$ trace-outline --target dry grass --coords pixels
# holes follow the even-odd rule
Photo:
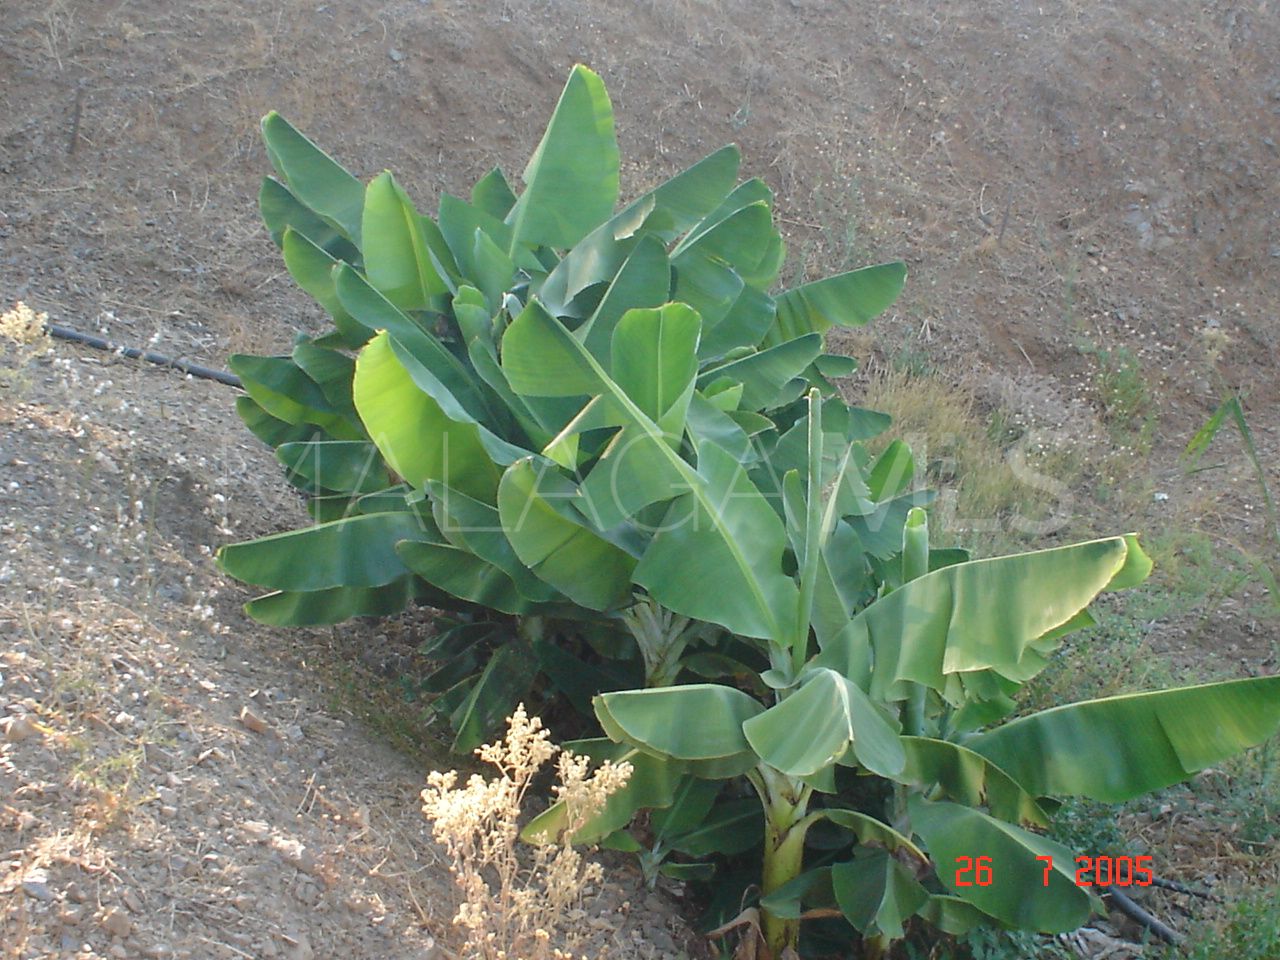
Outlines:
[[[917,375],[889,368],[870,374],[856,402],[892,415],[894,425],[886,436],[906,441],[916,456],[917,479],[939,491],[935,528],[946,542],[985,547],[1010,545],[1010,541],[1053,534],[1071,522],[1074,506],[1073,487],[1080,477],[1080,455],[1074,445],[1026,421],[1016,412],[999,409],[986,414],[970,391],[935,374]]]
[[[476,756],[497,767],[501,775],[488,781],[476,773],[458,788],[456,771],[432,773],[423,795],[423,814],[432,821],[434,837],[445,847],[462,901],[453,922],[467,933],[461,955],[482,960],[572,960],[589,927],[584,903],[604,878],[601,865],[588,862],[570,841],[574,834],[603,808],[608,797],[622,787],[631,774],[631,764],[606,762],[589,775],[587,758],[558,750],[538,718],[528,718],[522,704],[509,720],[505,740],[478,748]],[[533,848],[526,859],[518,853],[519,825],[527,792],[538,773],[557,754],[558,785],[552,789],[566,812],[559,836]]]

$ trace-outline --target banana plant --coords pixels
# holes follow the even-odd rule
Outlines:
[[[641,463],[647,453],[634,430],[615,438],[608,399],[585,411],[577,396],[527,389],[520,370],[542,362],[510,334],[532,310],[574,339],[660,429],[674,452],[696,437],[713,440],[758,470],[762,451],[784,440],[805,385],[815,383],[841,408],[830,378],[850,372],[854,361],[823,353],[823,333],[834,325],[863,325],[894,302],[906,272],[901,262],[873,266],[770,294],[785,252],[763,181],[738,181],[739,151],[727,146],[629,203],[619,206],[619,155],[610,100],[599,76],[581,66],[573,68],[540,143],[522,173],[523,191],[494,168],[463,198],[443,194],[434,217],[423,214],[389,171],[365,184],[275,112],[264,118],[261,129],[275,175],[263,180],[261,214],[294,280],[326,309],[334,326],[320,337],[299,337],[288,356],[232,356],[230,363],[247,389],[236,408],[254,434],[274,448],[290,482],[305,496],[314,526],[223,548],[218,557],[225,572],[267,591],[245,607],[251,616],[274,625],[330,625],[354,616],[387,616],[421,601],[477,621],[516,622],[512,640],[485,648],[459,647],[431,687],[454,681],[439,700],[460,728],[475,729],[458,711],[479,699],[499,721],[540,676],[584,706],[583,678],[614,676],[601,690],[630,685],[636,669],[648,686],[674,682],[688,657],[724,631],[713,623],[656,606],[634,577],[654,523],[676,494],[660,487],[638,516],[632,491],[615,507],[611,489],[621,464]],[[660,311],[662,330],[687,341],[671,368],[656,368],[645,311]],[[875,433],[888,419],[862,411],[858,428]],[[886,503],[887,524],[901,521],[901,510]],[[459,731],[458,750],[476,745]]]
[[[785,474],[786,521],[748,523],[738,518],[753,495],[741,478],[713,527],[725,542],[717,553],[695,548],[689,531],[659,532],[649,550],[657,554],[664,539],[685,547],[685,556],[716,556],[714,565],[665,555],[662,574],[638,577],[656,602],[685,615],[709,617],[758,642],[768,653],[764,698],[730,685],[707,683],[600,694],[594,701],[597,718],[613,742],[701,779],[747,778],[764,812],[760,908],[765,946],[774,958],[796,948],[805,911],[838,912],[860,932],[867,955],[881,955],[915,915],[953,933],[983,921],[1056,933],[1079,926],[1099,902],[1075,883],[1073,853],[1035,831],[1048,823],[1055,795],[1079,795],[1115,803],[1174,783],[1272,736],[1280,724],[1280,677],[1241,680],[1064,705],[986,729],[972,719],[987,687],[1008,694],[1039,671],[1065,635],[1089,623],[1087,607],[1100,592],[1134,586],[1147,576],[1151,563],[1131,535],[1016,555],[934,567],[930,562],[926,516],[913,511],[901,530],[900,582],[848,617],[842,629],[820,640],[814,616],[826,551],[844,506],[860,493],[843,450],[835,477],[827,480],[822,400],[815,389],[808,397],[806,466]],[[851,856],[805,870],[806,834],[820,821],[848,833]],[[882,779],[894,787],[884,809],[858,809],[840,804],[845,771]],[[965,885],[956,864],[988,856],[996,877],[985,885]],[[718,455],[708,447],[698,472],[716,477]],[[788,541],[796,561],[790,573],[781,561]],[[733,544],[744,563],[727,564]],[[724,610],[705,598],[725,598]]]

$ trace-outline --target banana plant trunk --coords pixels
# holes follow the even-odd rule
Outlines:
[[[811,819],[805,816],[811,789],[796,779],[785,775],[762,763],[757,769],[747,774],[762,799],[765,813],[765,837],[762,879],[762,899],[800,875],[803,865],[804,841]],[[771,957],[780,958],[786,948],[797,950],[800,930],[800,919],[781,918],[762,906],[761,917],[764,937]]]

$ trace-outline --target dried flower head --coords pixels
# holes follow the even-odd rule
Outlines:
[[[22,301],[17,301],[12,309],[0,315],[0,337],[28,346],[47,347],[49,343],[49,337],[46,327],[48,318],[47,313],[34,311]]]
[[[573,960],[572,951],[581,943],[587,895],[603,878],[599,864],[589,862],[571,843],[572,836],[602,809],[609,796],[626,784],[632,766],[607,761],[591,773],[589,759],[556,748],[537,717],[530,718],[521,704],[509,720],[505,739],[479,748],[475,754],[498,769],[500,776],[489,781],[475,773],[460,787],[456,771],[431,773],[422,795],[424,815],[433,822],[433,836],[446,849],[461,902],[453,921],[467,936],[460,955],[486,960],[519,957],[523,960]],[[559,784],[552,789],[566,811],[559,835],[547,843],[518,851],[519,825],[525,794],[538,771],[556,755]]]

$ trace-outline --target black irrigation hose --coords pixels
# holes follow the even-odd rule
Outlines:
[[[1183,943],[1183,936],[1152,915],[1115,886],[1107,886],[1106,891],[1114,908],[1148,930],[1158,939],[1171,944]]]
[[[211,380],[235,387],[244,389],[240,378],[228,372],[212,369],[138,348],[119,345],[94,335],[86,334],[55,324],[46,324],[47,332],[53,337],[111,352],[133,359],[139,359],[159,365],[174,368],[194,377]]]

